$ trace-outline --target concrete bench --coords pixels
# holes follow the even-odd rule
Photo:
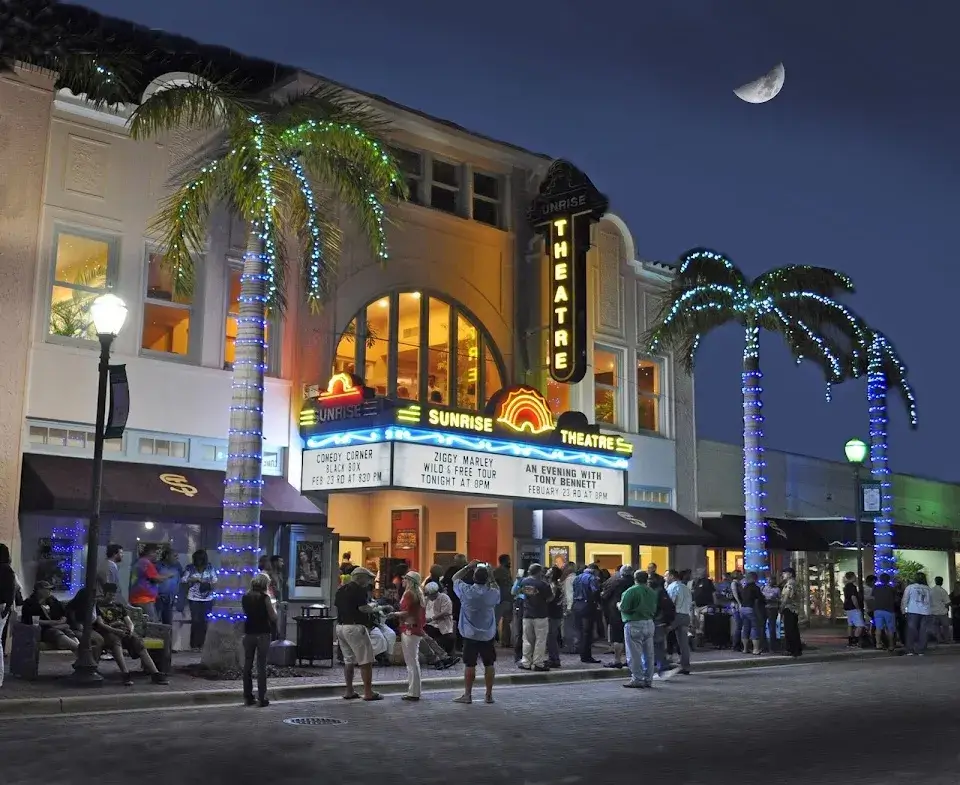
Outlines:
[[[55,651],[40,640],[40,627],[17,622],[13,625],[10,660],[10,671],[12,675],[29,680],[35,680],[39,673],[40,657],[41,653]],[[142,610],[138,608],[128,608],[128,613],[134,625],[134,631],[143,641],[144,647],[148,652],[161,673],[169,673],[172,659],[172,628],[168,625],[148,622]]]

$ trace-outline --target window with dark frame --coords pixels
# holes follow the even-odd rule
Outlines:
[[[474,220],[498,228],[501,224],[501,211],[500,207],[501,199],[501,181],[499,177],[481,172],[473,172],[473,185],[472,216]]]
[[[458,198],[461,185],[460,178],[460,167],[456,164],[438,159],[434,159],[432,163],[432,176],[430,206],[435,209],[454,214],[458,213]]]

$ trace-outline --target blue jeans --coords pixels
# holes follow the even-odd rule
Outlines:
[[[172,625],[174,608],[176,601],[176,595],[164,594],[159,594],[156,603],[156,612],[159,622],[166,625]]]
[[[908,653],[923,654],[927,648],[930,626],[930,622],[931,616],[913,613],[907,613],[907,623],[906,648]]]
[[[748,641],[760,641],[760,627],[758,618],[754,609],[745,607],[740,609],[741,627],[741,639],[745,646]]]
[[[559,639],[562,622],[562,618],[551,618],[549,620],[549,624],[547,642],[547,658],[549,663],[556,664],[560,662],[560,652]]]
[[[625,638],[627,662],[630,670],[632,683],[637,684],[652,685],[654,673],[654,642],[655,626],[652,620],[630,621],[625,624]]]

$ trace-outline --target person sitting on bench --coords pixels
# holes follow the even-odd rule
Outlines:
[[[68,623],[66,612],[63,606],[52,593],[52,584],[42,580],[35,583],[33,594],[25,600],[21,610],[21,622],[28,625],[38,625],[40,629],[40,640],[52,649],[76,652],[80,643]]]
[[[124,660],[124,648],[134,657],[139,658],[145,672],[150,674],[155,684],[168,684],[166,675],[161,674],[143,644],[142,640],[135,634],[133,623],[124,606],[115,601],[117,585],[109,583],[103,586],[103,596],[97,599],[94,629],[102,636],[105,648],[111,651],[123,677],[123,684],[130,687],[134,682]]]

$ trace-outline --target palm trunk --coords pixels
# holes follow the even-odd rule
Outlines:
[[[769,557],[766,546],[765,469],[765,463],[762,444],[763,430],[762,398],[762,377],[759,361],[759,328],[749,323],[746,328],[742,376],[743,418],[745,541],[744,546],[744,567],[747,572],[757,572],[762,578],[769,569]]]
[[[876,575],[886,574],[893,575],[896,571],[892,523],[893,501],[887,450],[887,427],[888,419],[887,396],[887,379],[883,369],[883,356],[875,341],[870,347],[868,370],[867,394],[869,414],[870,456],[871,477],[880,487],[880,512],[874,519],[874,570]]]
[[[205,667],[216,670],[237,669],[241,663],[240,639],[243,617],[240,600],[257,568],[259,552],[260,511],[262,492],[262,420],[265,353],[264,348],[265,292],[262,243],[255,225],[250,231],[243,263],[233,375],[224,499],[224,515],[221,533],[220,564],[213,615],[206,637],[202,659]]]

